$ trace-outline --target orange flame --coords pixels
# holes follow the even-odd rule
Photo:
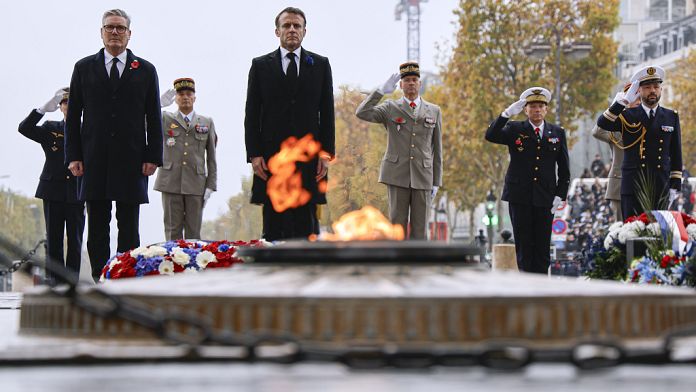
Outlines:
[[[268,168],[272,174],[267,183],[267,193],[275,211],[280,212],[306,204],[311,198],[311,193],[302,187],[302,174],[296,170],[295,162],[309,162],[320,152],[321,144],[313,139],[311,134],[307,134],[299,140],[295,137],[291,137],[282,142],[280,151],[271,158],[268,163]]]
[[[371,240],[403,240],[405,236],[403,227],[398,224],[393,224],[377,209],[371,206],[366,206],[359,210],[350,212],[343,215],[339,220],[332,224],[333,233],[325,233],[321,235],[321,240],[334,241]]]

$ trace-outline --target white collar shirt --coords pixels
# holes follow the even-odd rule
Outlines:
[[[288,53],[293,53],[296,55],[295,60],[297,68],[298,75],[299,77],[300,66],[301,52],[302,48],[300,47],[293,52],[291,52],[281,46],[280,49],[282,64],[283,73],[287,75],[287,70],[290,63],[290,59],[287,56]]]
[[[124,50],[122,53],[115,57],[119,58],[118,59],[117,68],[119,71],[119,77],[123,75],[123,73],[127,59],[127,51]],[[104,49],[105,67],[106,67],[107,75],[111,76],[110,73],[114,56],[110,54],[107,50]]]
[[[650,118],[650,110],[653,110],[653,114],[656,115],[659,104],[654,107],[655,108],[650,108],[643,103],[641,103],[641,105],[646,114],[646,117]]]

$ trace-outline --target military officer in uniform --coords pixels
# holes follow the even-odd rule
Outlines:
[[[666,73],[660,66],[646,66],[635,73],[632,77],[632,86],[624,93],[619,91],[613,104],[598,119],[596,126],[620,135],[624,146],[624,160],[622,166],[621,196],[623,216],[627,217],[640,214],[645,210],[666,209],[676,199],[681,188],[682,176],[682,163],[680,125],[677,112],[660,106],[661,85]],[[649,197],[648,205],[641,205],[638,197],[642,192]],[[629,104],[638,98],[642,101],[639,106],[628,108]]]
[[[605,199],[609,201],[616,222],[624,220],[621,208],[621,169],[624,153],[623,151],[624,147],[619,135],[618,137],[612,133],[595,125],[592,131],[593,137],[610,145],[612,156],[612,162],[608,177],[607,189],[605,195]],[[631,108],[640,105],[640,99],[637,99],[628,106]],[[628,91],[632,83],[629,83],[624,86],[624,92]]]
[[[65,118],[68,108],[69,88],[64,88],[57,91],[53,98],[41,107],[34,110],[19,124],[19,132],[23,135],[41,145],[45,155],[45,161],[36,192],[35,197],[43,200],[43,207],[46,227],[47,243],[48,259],[57,264],[65,265],[75,279],[79,276],[83,234],[85,224],[84,203],[78,199],[78,184],[81,178],[73,176],[64,163],[64,140]],[[58,109],[63,113],[63,121],[46,121],[40,126],[36,125],[46,112],[53,112]],[[64,237],[67,233],[67,257],[64,257]],[[47,272],[47,279],[54,280],[50,268]]]
[[[485,137],[490,142],[507,145],[510,156],[510,163],[506,174],[504,187],[501,199],[509,202],[509,212],[513,229],[518,268],[524,272],[547,273],[550,262],[550,241],[553,212],[565,202],[569,185],[569,159],[564,128],[545,121],[547,107],[552,95],[546,88],[532,87],[522,93],[519,100],[508,107],[487,129]],[[524,109],[528,120],[520,121],[509,121],[510,117],[520,113]]]
[[[433,198],[442,183],[441,116],[439,107],[424,100],[419,95],[421,85],[419,67],[416,62],[407,62],[399,66],[400,72],[392,75],[382,87],[375,90],[367,96],[357,109],[356,114],[362,120],[383,124],[387,132],[387,146],[380,170],[379,182],[387,184],[390,221],[403,226],[406,232],[409,222],[411,226],[410,239],[425,239],[427,218]],[[394,92],[397,81],[403,92],[403,97],[397,100],[388,100],[379,104],[384,95]]]
[[[164,135],[163,165],[157,176],[154,189],[161,192],[164,216],[165,237],[169,240],[201,238],[202,212],[206,201],[216,189],[217,177],[216,148],[216,133],[212,118],[200,115],[194,111],[195,96],[195,81],[190,78],[179,78],[174,81],[174,89],[164,93],[161,98],[162,107],[171,105],[173,98],[179,109],[176,113],[162,111],[162,122]]]

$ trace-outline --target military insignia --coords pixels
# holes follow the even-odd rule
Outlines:
[[[537,95],[538,95],[542,93],[542,90],[540,89],[534,89],[533,91],[532,89],[532,94]]]
[[[209,127],[204,125],[196,124],[195,128],[195,132],[204,134],[209,132]]]
[[[425,123],[430,124],[435,124],[435,120],[432,118],[426,118],[424,119]]]
[[[559,138],[555,137],[556,138],[548,138],[548,142],[552,144],[555,144],[559,142],[560,141]]]
[[[520,152],[524,151],[524,147],[521,145],[523,145],[522,138],[525,135],[520,135],[514,142],[517,147],[517,150]]]
[[[176,124],[172,123],[171,126],[172,129],[180,127]]]
[[[650,75],[651,76],[655,74],[656,70],[654,67],[648,67],[646,71],[648,75]]]
[[[671,126],[661,126],[662,131],[665,132],[673,132],[674,128]]]
[[[173,137],[168,137],[166,141],[166,145],[169,147],[173,147],[176,143],[176,139]]]
[[[53,147],[52,145],[51,150],[54,152],[58,151],[58,147],[54,146]]]

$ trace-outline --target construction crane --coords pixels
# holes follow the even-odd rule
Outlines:
[[[420,62],[420,4],[428,1],[426,0],[400,0],[397,4],[395,10],[395,20],[400,22],[402,13],[407,14],[407,60]]]

